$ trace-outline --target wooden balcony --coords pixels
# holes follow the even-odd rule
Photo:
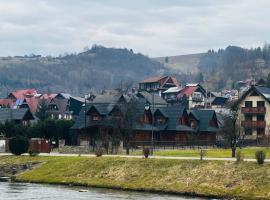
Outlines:
[[[265,128],[266,126],[266,121],[242,121],[241,123],[243,127],[248,128]]]
[[[266,112],[266,107],[242,107],[241,109],[242,113],[246,113],[259,114],[265,114]]]
[[[201,97],[192,97],[192,101],[197,102],[203,102],[203,98]]]

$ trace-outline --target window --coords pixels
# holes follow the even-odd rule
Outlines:
[[[263,115],[257,115],[257,121],[264,121],[265,120],[265,116]]]
[[[186,125],[188,124],[188,122],[187,118],[183,116],[184,117],[181,117],[179,121],[181,123],[179,124]]]
[[[246,130],[245,128],[245,135],[252,135],[252,129],[247,128]]]
[[[263,101],[257,101],[257,107],[264,107],[265,106],[265,102]]]
[[[159,117],[156,118],[156,122],[159,124],[163,124],[165,122],[164,118],[159,116]]]
[[[98,121],[99,120],[99,116],[97,115],[92,115],[92,120],[94,121]]]
[[[252,121],[252,115],[248,114],[246,114],[245,117],[245,121]]]
[[[252,107],[252,101],[245,101],[245,107]]]
[[[190,123],[191,128],[195,129],[197,127],[197,123],[196,120],[191,120]]]
[[[265,133],[265,129],[261,128],[258,128],[257,131],[257,135],[264,135]]]
[[[144,114],[143,118],[143,122],[146,124],[151,124],[152,122],[152,117],[150,112],[149,111],[145,111]]]

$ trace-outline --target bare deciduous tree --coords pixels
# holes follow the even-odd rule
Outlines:
[[[221,129],[221,133],[226,142],[230,145],[232,152],[232,157],[235,157],[236,155],[236,151],[237,145],[241,144],[240,143],[241,137],[240,125],[238,113],[238,107],[239,103],[237,102],[232,102],[228,105],[231,109],[231,111],[230,115],[224,116],[223,121],[224,122],[222,127]]]

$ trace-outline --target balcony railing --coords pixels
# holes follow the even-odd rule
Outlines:
[[[266,107],[242,107],[241,109],[242,113],[248,113],[261,114],[265,114],[266,112]]]
[[[266,126],[266,121],[242,121],[242,123],[241,123],[243,127],[248,128],[265,128]]]
[[[192,101],[197,102],[202,102],[203,100],[203,98],[201,97],[192,97]]]

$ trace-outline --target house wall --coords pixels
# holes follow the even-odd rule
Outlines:
[[[149,131],[138,131],[140,130],[136,131],[135,132],[132,139],[133,142],[138,142],[151,141],[151,132]]]
[[[186,133],[182,132],[177,132],[175,135],[175,141],[178,142],[186,142],[187,141],[187,137]]]
[[[264,101],[265,103],[266,112],[265,115],[266,126],[265,129],[265,135],[267,135],[269,134],[270,126],[270,104],[261,96],[250,96],[251,92],[247,97],[240,102],[239,107],[238,114],[239,118],[239,122],[241,125],[241,134],[244,135],[245,135],[244,127],[243,126],[241,122],[245,120],[245,115],[241,110],[242,107],[245,107],[245,101],[252,101],[252,107],[257,107],[257,101]],[[248,139],[256,139],[257,137],[257,131],[256,129],[252,129],[252,135],[246,135],[245,138]],[[256,114],[253,114],[252,119],[252,121],[257,121],[257,117]]]
[[[164,132],[166,133],[162,133],[160,137],[160,140],[163,141],[167,141],[174,142],[175,140],[176,134],[173,132]]]
[[[202,144],[208,145],[215,144],[216,142],[216,134],[214,133],[207,132],[203,132],[199,134],[198,137],[198,142]]]
[[[203,93],[199,92],[195,92],[190,96],[188,98],[188,104],[189,108],[200,107],[206,106],[205,105],[205,96],[204,98]],[[202,100],[201,101],[197,101],[195,100],[198,94],[199,95],[200,95]]]

